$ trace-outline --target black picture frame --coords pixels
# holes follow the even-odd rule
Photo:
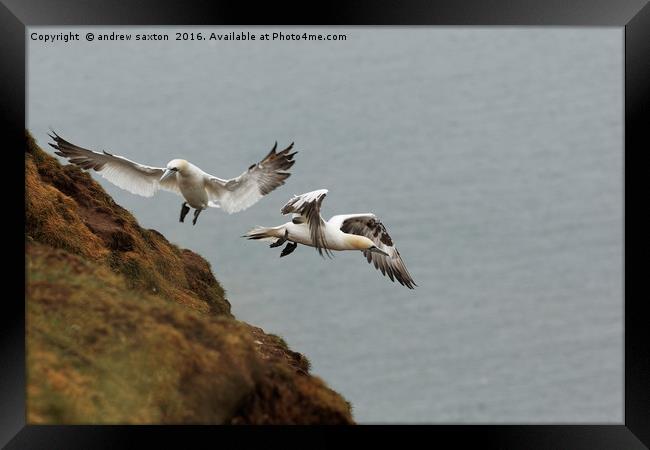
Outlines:
[[[646,0],[505,0],[437,1],[417,0],[401,1],[391,0],[333,1],[316,4],[295,1],[258,3],[226,1],[118,0],[91,1],[77,0],[0,0],[0,82],[3,121],[8,127],[3,140],[6,157],[23,158],[18,151],[25,141],[26,27],[41,25],[434,25],[600,26],[625,27],[625,90],[624,205],[625,401],[624,423],[617,424],[533,425],[433,425],[425,429],[436,441],[453,440],[455,446],[471,445],[489,448],[635,449],[650,446],[650,341],[643,331],[649,321],[644,308],[645,299],[631,283],[641,279],[639,267],[628,263],[643,254],[644,246],[629,246],[629,232],[633,224],[646,231],[648,221],[637,214],[633,222],[628,216],[633,210],[630,181],[647,173],[647,166],[631,163],[649,149],[646,131],[650,124],[650,6]],[[243,428],[158,426],[46,426],[26,425],[25,394],[25,309],[19,293],[3,296],[1,351],[2,361],[0,392],[0,443],[8,448],[118,448],[156,442],[187,446],[189,438],[221,439],[231,435],[241,439],[259,436],[270,428]],[[424,427],[356,427],[351,429],[316,427],[309,430],[319,435],[312,441],[294,441],[307,448],[310,442],[320,446],[372,430],[382,439],[395,435],[403,443],[404,433],[422,432]],[[16,202],[4,210],[13,213],[25,199],[18,194],[4,201]],[[276,426],[273,431],[293,436],[306,430]],[[21,222],[11,220],[3,226],[9,230]]]

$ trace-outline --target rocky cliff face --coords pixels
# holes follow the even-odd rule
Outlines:
[[[75,166],[61,166],[58,161],[41,150],[28,133],[26,137],[26,251],[28,423],[76,423],[119,424],[168,423],[253,424],[353,424],[350,405],[319,378],[310,374],[308,358],[289,349],[282,339],[234,318],[224,291],[204,259],[191,251],[174,246],[155,230],[142,229],[132,215],[120,206],[87,174]]]

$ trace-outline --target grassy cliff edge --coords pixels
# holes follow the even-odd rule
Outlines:
[[[224,292],[206,260],[189,250],[177,248],[156,231],[141,228],[133,216],[118,204],[87,174],[74,165],[63,166],[41,149],[27,132],[25,156],[26,184],[26,245],[27,421],[31,424],[143,424],[147,423],[272,424],[353,424],[350,404],[310,372],[307,358],[289,349],[282,339],[234,318]]]

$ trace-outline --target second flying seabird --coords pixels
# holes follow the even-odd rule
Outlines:
[[[293,147],[293,143],[280,152],[276,152],[277,143],[262,161],[252,165],[239,176],[229,179],[222,179],[209,174],[184,159],[172,159],[165,168],[144,165],[104,151],[100,153],[74,145],[52,132],[49,136],[56,142],[50,145],[56,150],[56,154],[85,169],[93,169],[109,181],[121,188],[138,195],[150,197],[160,189],[180,194],[184,199],[181,209],[180,222],[183,222],[191,207],[195,209],[193,223],[195,225],[200,212],[208,207],[221,207],[228,213],[234,213],[250,207],[264,196],[283,184],[290,175],[287,171],[295,162],[292,157],[298,152],[289,153]]]
[[[371,213],[336,215],[325,221],[320,214],[321,204],[327,193],[328,189],[321,189],[293,197],[281,210],[282,214],[293,213],[292,221],[276,227],[256,227],[243,236],[249,239],[271,241],[270,247],[277,247],[287,243],[280,256],[285,256],[293,252],[299,243],[305,245],[315,247],[320,254],[331,255],[331,250],[360,250],[369,262],[393,281],[397,280],[402,285],[412,289],[416,286],[390,236],[384,226],[375,215]]]

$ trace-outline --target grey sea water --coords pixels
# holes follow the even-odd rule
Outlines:
[[[623,206],[623,31],[619,28],[457,28],[453,27],[295,28],[282,31],[347,33],[347,41],[219,42],[85,42],[85,32],[174,32],[281,31],[258,28],[67,28],[31,28],[28,33],[28,128],[46,150],[48,126],[78,145],[106,150],[153,166],[179,156],[222,178],[235,176],[265,154],[277,139],[280,148],[295,140],[296,162],[288,182],[248,210],[231,216],[217,209],[203,212],[196,227],[177,222],[182,199],[164,191],[150,199],[134,196],[95,176],[117,201],[135,214],[141,225],[158,230],[176,244],[196,251],[207,258],[227,291],[235,316],[284,337],[292,348],[309,356],[314,372],[352,403],[356,420],[363,423],[506,423],[622,422],[623,418],[623,303],[622,286]],[[338,253],[334,260],[321,259],[313,249],[300,246],[290,257],[279,259],[280,250],[238,237],[254,225],[278,225],[286,220],[278,210],[292,195],[323,187],[330,191],[323,205],[324,215],[373,211],[383,220],[419,287],[413,292],[385,278],[356,252]],[[29,40],[29,32],[66,32],[81,32],[82,42],[52,44]]]

